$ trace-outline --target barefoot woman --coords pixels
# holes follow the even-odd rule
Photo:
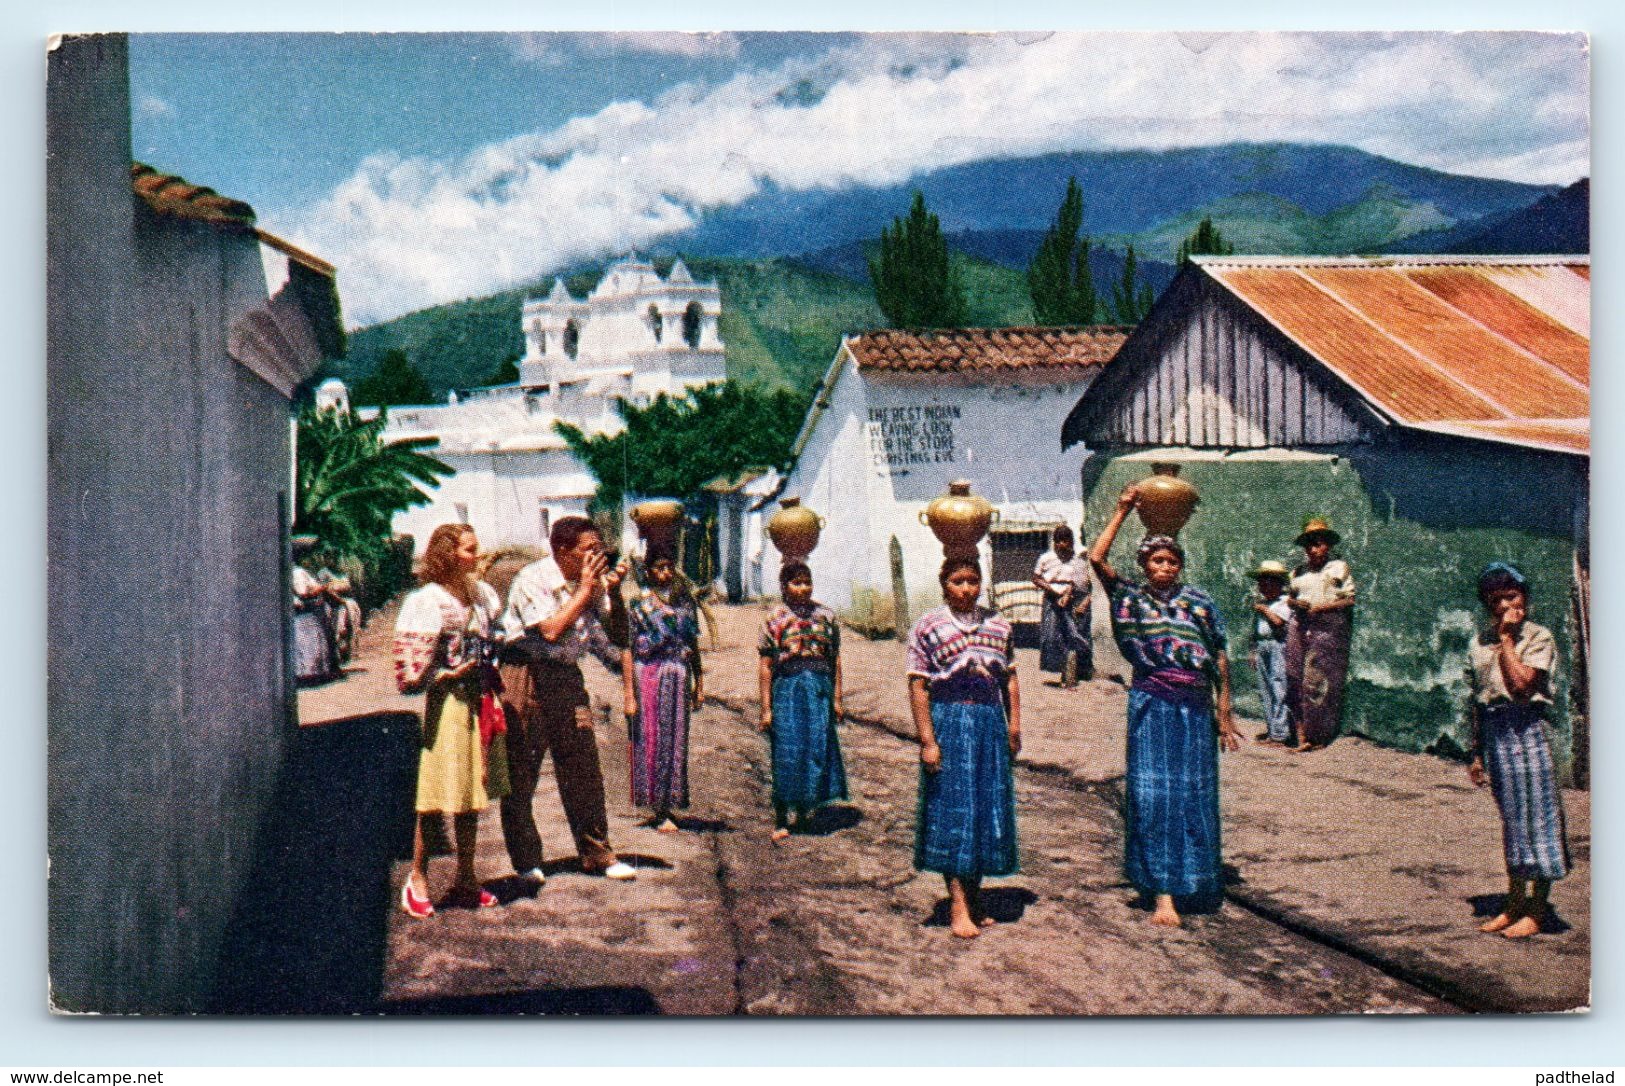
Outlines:
[[[1528,620],[1528,581],[1515,567],[1497,561],[1486,568],[1477,586],[1491,622],[1470,647],[1470,673],[1477,744],[1469,775],[1478,787],[1490,783],[1502,821],[1504,856],[1509,878],[1509,894],[1501,912],[1480,929],[1517,940],[1539,932],[1552,881],[1565,877],[1568,869],[1562,810],[1544,719],[1551,702],[1551,676],[1556,663],[1556,646],[1550,631]]]
[[[983,876],[1014,874],[1018,865],[1012,761],[1020,749],[1020,696],[1014,666],[1013,631],[1006,619],[977,605],[982,585],[980,567],[974,559],[949,558],[939,573],[946,605],[925,614],[911,631],[908,646],[908,675],[912,713],[921,744],[920,801],[914,867],[943,874],[950,898],[952,934],[969,939],[993,921],[982,911],[979,891]]]
[[[1119,578],[1107,560],[1109,550],[1140,492],[1133,484],[1121,494],[1114,515],[1089,552],[1090,562],[1111,597],[1114,637],[1134,672],[1128,705],[1126,874],[1133,885],[1156,899],[1152,923],[1171,927],[1181,923],[1173,897],[1217,894],[1220,889],[1220,853],[1218,751],[1239,749],[1239,738],[1231,719],[1229,678],[1223,619],[1213,601],[1204,591],[1181,582],[1185,552],[1170,536],[1149,536],[1138,546],[1137,561],[1147,578],[1144,586]],[[1213,690],[1217,691],[1217,724],[1213,706]]]

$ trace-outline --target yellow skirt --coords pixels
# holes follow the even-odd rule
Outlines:
[[[419,813],[436,812],[458,814],[483,810],[491,801],[507,795],[510,790],[504,735],[494,736],[488,748],[482,750],[478,727],[478,689],[470,685],[438,690],[430,694],[425,709],[423,740],[417,784],[416,809]]]

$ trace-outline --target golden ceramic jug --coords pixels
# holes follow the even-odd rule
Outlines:
[[[824,521],[818,514],[801,504],[797,496],[781,498],[780,507],[768,520],[766,530],[770,539],[786,561],[804,561],[817,546]]]
[[[684,509],[681,502],[670,499],[655,499],[641,502],[632,507],[629,515],[647,545],[671,547],[674,543],[677,531],[684,517]]]
[[[919,515],[920,522],[928,526],[943,546],[945,557],[976,557],[978,545],[998,517],[998,512],[985,498],[971,493],[971,483],[965,479],[950,483],[948,493],[933,500]]]
[[[1199,493],[1192,484],[1178,477],[1180,465],[1168,463],[1154,463],[1152,476],[1139,484],[1138,514],[1149,535],[1175,536],[1188,521],[1199,502]]]

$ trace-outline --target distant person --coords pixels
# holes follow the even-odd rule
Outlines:
[[[482,696],[497,693],[493,662],[499,601],[493,589],[473,576],[479,560],[478,538],[467,525],[449,524],[434,529],[420,566],[420,587],[405,598],[397,619],[394,649],[397,686],[404,693],[426,692],[415,806],[417,813],[411,872],[402,889],[401,906],[413,918],[426,918],[436,911],[429,886],[424,818],[444,814],[453,815],[457,868],[455,885],[442,904],[483,908],[497,905],[497,898],[480,885],[474,870],[478,819],[485,806],[508,793],[507,762],[503,736],[481,725]]]
[[[1093,679],[1092,614],[1092,583],[1087,560],[1076,553],[1073,531],[1063,523],[1052,531],[1052,547],[1038,559],[1031,582],[1043,592],[1040,634],[1040,671],[1060,674],[1062,688],[1075,687],[1079,681]]]
[[[625,630],[625,609],[619,588],[628,568],[624,561],[612,566],[606,557],[598,529],[585,517],[566,515],[552,525],[549,541],[553,554],[527,565],[513,578],[502,620],[502,674],[509,731],[508,744],[514,786],[500,808],[506,846],[515,871],[538,885],[545,881],[542,845],[534,820],[533,797],[543,759],[552,752],[556,782],[584,872],[618,880],[635,879],[636,869],[619,860],[610,845],[603,781],[589,698],[578,661],[589,651],[615,672],[621,668],[621,650],[611,640],[604,624]]]
[[[945,605],[924,614],[910,632],[907,651],[910,704],[920,744],[920,793],[914,867],[943,875],[949,897],[951,933],[962,938],[973,938],[994,921],[983,908],[981,886],[984,877],[1010,875],[1019,867],[1014,785],[1012,764],[1021,747],[1021,699],[1016,673],[1012,626],[995,611],[978,606],[982,585],[980,566],[974,558],[948,558],[939,571]]]
[[[1257,742],[1286,747],[1292,741],[1292,726],[1286,694],[1285,648],[1292,614],[1285,591],[1291,575],[1283,563],[1265,560],[1253,574],[1257,592],[1249,602],[1253,613],[1252,636],[1252,660],[1258,680],[1267,728],[1256,736]]]
[[[1129,881],[1155,902],[1151,922],[1163,926],[1181,925],[1175,897],[1215,898],[1222,891],[1218,751],[1239,749],[1240,738],[1233,723],[1224,621],[1209,594],[1182,581],[1185,551],[1171,536],[1147,535],[1137,549],[1136,560],[1147,580],[1143,586],[1120,577],[1106,560],[1122,524],[1139,499],[1139,485],[1131,485],[1122,492],[1110,522],[1094,542],[1088,557],[1111,598],[1114,635],[1134,674],[1128,700],[1126,826],[1126,873]]]
[[[1469,648],[1469,672],[1476,749],[1468,771],[1475,786],[1490,784],[1502,822],[1504,855],[1509,881],[1508,895],[1500,912],[1479,929],[1515,940],[1538,934],[1547,911],[1551,883],[1569,873],[1563,813],[1546,727],[1558,654],[1551,631],[1528,620],[1529,590],[1528,580],[1512,565],[1494,561],[1481,573],[1477,591],[1491,621]]]
[[[1344,689],[1349,665],[1355,585],[1347,562],[1331,554],[1341,538],[1323,518],[1310,518],[1295,543],[1305,551],[1306,559],[1291,573],[1288,604],[1294,614],[1287,639],[1286,658],[1288,702],[1299,742],[1294,751],[1307,752],[1323,749],[1335,739],[1339,731]]]
[[[688,769],[690,716],[704,697],[695,602],[684,584],[677,583],[675,557],[669,548],[652,545],[644,559],[647,585],[628,605],[630,644],[623,652],[624,707],[630,732],[631,802],[654,812],[650,824],[663,833],[679,832],[672,813],[689,805]]]
[[[295,563],[292,569],[290,583],[293,593],[294,671],[297,684],[303,686],[329,682],[342,676],[337,645],[335,640],[334,601],[321,581],[302,565],[314,552],[317,541],[314,536],[295,536],[292,542]]]
[[[842,692],[839,625],[833,612],[813,599],[813,577],[805,562],[788,561],[780,569],[782,602],[774,606],[764,622],[759,642],[760,729],[770,735],[774,820],[773,841],[783,840],[795,829],[805,829],[818,806],[848,798],[847,782],[836,725],[842,714]]]

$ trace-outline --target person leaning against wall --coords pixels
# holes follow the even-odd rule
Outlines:
[[[629,567],[624,561],[612,566],[605,554],[599,530],[585,517],[567,515],[551,526],[551,554],[525,567],[514,577],[503,614],[501,670],[507,716],[512,790],[500,805],[504,838],[515,872],[537,884],[544,882],[542,843],[535,824],[532,801],[542,762],[551,751],[558,788],[584,872],[619,880],[635,879],[636,869],[618,859],[610,844],[604,787],[589,699],[580,667],[580,658],[591,652],[615,673],[621,671],[621,647],[613,642],[605,624],[623,636],[627,625],[620,587]]]

